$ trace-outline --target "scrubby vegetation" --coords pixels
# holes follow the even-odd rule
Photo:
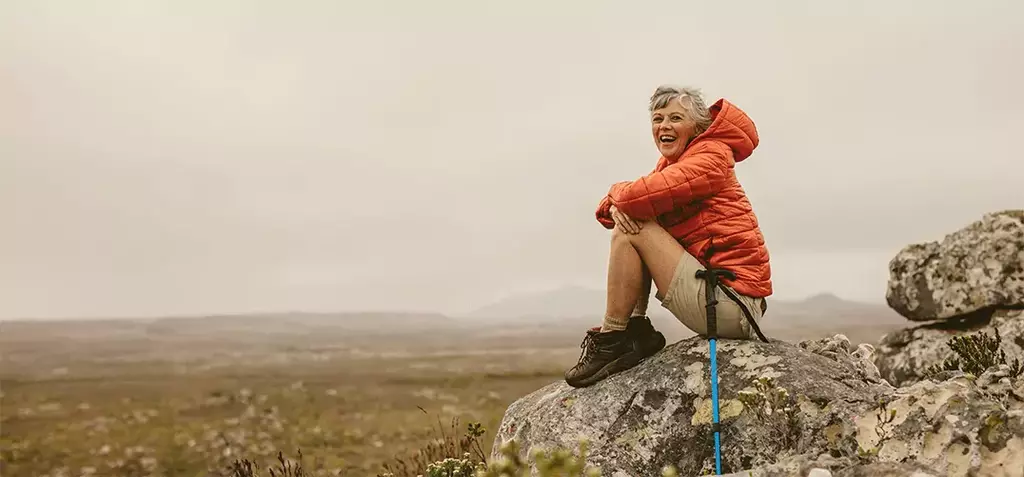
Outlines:
[[[984,331],[950,338],[946,343],[955,354],[938,364],[931,366],[928,370],[928,374],[933,375],[947,371],[960,371],[977,376],[993,366],[1002,365],[1008,365],[1012,376],[1016,377],[1024,373],[1024,367],[1019,358],[1014,358],[1013,362],[1008,362],[1005,351],[1001,348],[1001,339],[998,328],[994,328],[994,336],[990,336]]]
[[[402,467],[397,473],[392,471],[377,475],[377,477],[531,477],[531,467],[530,463],[521,457],[520,449],[514,441],[502,446],[500,450],[501,459],[489,463],[484,455],[466,452],[460,457],[447,457],[425,465],[422,470],[414,465]],[[581,441],[579,449],[575,452],[565,449],[533,452],[533,460],[540,477],[601,477],[600,468],[586,465],[587,443]],[[279,455],[277,465],[267,469],[265,474],[260,473],[258,465],[250,460],[236,461],[231,468],[231,477],[311,477],[299,463],[292,462]],[[446,439],[443,445],[428,444],[418,455],[428,455],[441,449],[451,452],[455,450],[454,441]],[[472,445],[480,444],[478,438],[484,434],[479,424],[470,424],[463,438],[472,441]],[[661,477],[679,477],[674,467],[667,467],[661,473]]]
[[[505,458],[489,462],[494,433],[506,408],[515,399],[562,377],[563,364],[576,361],[578,333],[491,336],[474,330],[451,330],[433,335],[362,335],[338,326],[308,328],[291,324],[284,330],[261,332],[247,321],[244,328],[213,329],[212,323],[91,322],[23,325],[20,329],[5,323],[0,338],[0,475],[44,477],[187,477],[238,476],[287,477],[376,476],[413,477],[520,476],[525,468],[514,446],[503,450]],[[552,476],[589,475],[578,452],[555,449],[535,461]]]
[[[427,464],[470,452],[473,459],[491,451],[491,440],[504,411],[513,400],[561,377],[563,362],[575,362],[577,353],[563,342],[547,342],[548,337],[491,338],[457,330],[432,336],[361,336],[346,329],[289,327],[288,332],[258,333],[248,329],[218,332],[205,323],[195,332],[176,326],[153,331],[155,325],[114,322],[53,325],[37,324],[21,332],[5,323],[0,334],[0,400],[0,475],[43,477],[207,477],[229,474],[236,459],[249,459],[263,475],[284,473],[278,454],[310,476],[373,476],[388,470],[403,476],[401,461],[423,473]],[[458,440],[465,436],[470,421],[482,424],[474,444],[441,448],[440,428]]]

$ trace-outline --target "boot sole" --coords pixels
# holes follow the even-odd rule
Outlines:
[[[634,351],[623,355],[607,364],[589,377],[575,382],[566,381],[570,386],[578,388],[588,387],[613,375],[632,368],[641,363],[646,357]]]

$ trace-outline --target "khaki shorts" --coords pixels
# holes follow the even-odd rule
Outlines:
[[[688,328],[701,335],[706,335],[707,328],[706,307],[706,281],[695,277],[696,272],[705,268],[692,256],[685,252],[678,264],[670,284],[662,299],[660,290],[656,297],[661,301],[661,305],[669,311]],[[737,304],[719,288],[716,292],[718,303],[716,308],[718,336],[722,338],[749,339],[755,336],[743,312]],[[761,321],[763,298],[751,298],[739,293],[735,293],[759,325]]]

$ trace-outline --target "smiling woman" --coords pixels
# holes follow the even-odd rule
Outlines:
[[[733,170],[736,163],[749,158],[760,141],[754,123],[742,110],[722,98],[708,108],[697,89],[661,85],[652,95],[649,106],[653,139],[661,155],[653,172],[637,180],[615,183],[600,204],[595,217],[605,228],[613,230],[608,275],[606,311],[602,326],[588,331],[582,345],[584,351],[578,364],[565,373],[566,382],[577,387],[589,386],[613,374],[632,367],[665,347],[665,337],[654,329],[646,315],[652,279],[657,289],[656,297],[683,325],[702,335],[709,331],[704,308],[712,296],[717,301],[713,332],[724,338],[751,339],[766,308],[764,298],[773,293],[768,252],[751,205]],[[708,269],[727,274],[707,293],[709,285],[703,277]]]
[[[659,87],[652,98],[650,107],[651,113],[652,131],[662,157],[680,157],[689,140],[705,131],[711,123],[710,114],[699,92],[690,88]]]

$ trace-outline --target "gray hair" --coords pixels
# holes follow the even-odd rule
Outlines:
[[[699,135],[707,129],[712,122],[710,112],[703,98],[700,90],[695,88],[669,85],[663,85],[658,87],[650,99],[649,112],[666,107],[672,101],[678,102],[683,108],[689,118],[695,122],[696,126],[695,135]]]

